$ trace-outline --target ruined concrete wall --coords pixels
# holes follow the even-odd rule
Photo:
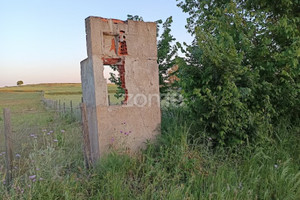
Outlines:
[[[94,153],[93,158],[96,159],[106,153],[110,146],[117,142],[116,140],[126,140],[126,143],[121,143],[129,150],[133,152],[144,146],[148,140],[153,140],[160,131],[161,116],[160,112],[159,87],[157,57],[156,34],[156,23],[129,21],[124,21],[94,17],[90,17],[86,19],[87,47],[88,58],[81,62],[81,69],[83,96],[84,102],[86,103],[88,112],[89,134],[91,142],[91,149]],[[126,97],[125,104],[110,106],[108,100],[107,83],[103,75],[104,64],[114,64],[119,65],[123,76],[123,85],[126,90]]]

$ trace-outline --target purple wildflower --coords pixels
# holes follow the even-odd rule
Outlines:
[[[36,175],[31,175],[33,176],[29,176],[29,179],[34,180],[36,177]]]
[[[55,142],[58,142],[58,140],[56,139],[52,140]]]
[[[120,133],[123,133],[123,131],[120,131]]]
[[[20,158],[22,156],[19,154],[14,155],[18,158]]]
[[[64,133],[65,131],[66,130],[61,130],[61,133]]]

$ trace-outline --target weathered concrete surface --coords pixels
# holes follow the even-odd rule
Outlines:
[[[83,97],[87,107],[88,122],[92,156],[93,162],[107,152],[109,147],[123,138],[126,143],[122,143],[123,147],[132,152],[134,152],[143,147],[148,140],[154,140],[156,135],[160,133],[160,127],[161,119],[159,95],[159,87],[157,59],[156,32],[156,24],[149,22],[125,21],[95,17],[88,17],[86,20],[86,28],[87,50],[88,58],[81,62],[81,70]],[[108,101],[107,82],[103,75],[104,66],[108,59],[122,60],[115,65],[123,65],[125,69],[122,73],[125,77],[124,87],[126,87],[128,98],[125,105],[114,106],[110,106]]]

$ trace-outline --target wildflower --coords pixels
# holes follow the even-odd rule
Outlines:
[[[36,182],[36,179],[31,180],[34,182]]]
[[[50,132],[49,130],[49,133],[53,133],[52,129]]]
[[[58,142],[58,140],[56,139],[52,140],[55,142]]]
[[[61,130],[61,133],[65,133],[65,130]]]
[[[276,168],[278,168],[278,165],[276,164],[273,166]]]
[[[42,132],[46,132],[48,130],[44,129],[43,128]]]
[[[52,133],[48,132],[47,135],[50,135]]]
[[[20,154],[16,154],[16,157],[19,158],[22,156]]]
[[[40,182],[41,181],[45,180],[43,178],[39,178]]]
[[[34,134],[30,134],[30,137],[35,137],[35,135]]]
[[[120,131],[120,133],[123,133],[123,131]]]
[[[41,169],[37,168],[35,169],[38,171]]]
[[[210,137],[207,139],[211,141],[213,139]]]
[[[36,175],[31,175],[33,176],[29,176],[29,179],[34,180],[36,177]]]
[[[123,134],[128,136],[130,134],[126,132]]]
[[[114,142],[114,138],[111,138],[111,142],[113,143]]]

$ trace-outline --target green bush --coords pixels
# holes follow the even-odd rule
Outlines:
[[[179,75],[182,91],[191,114],[201,129],[214,139],[217,144],[226,145],[238,145],[255,139],[263,133],[268,133],[281,119],[286,119],[287,125],[296,122],[299,117],[300,109],[299,95],[300,87],[300,66],[299,62],[300,54],[300,20],[297,9],[299,3],[290,0],[288,4],[280,2],[276,6],[273,2],[263,1],[193,1],[181,1],[178,5],[186,12],[190,14],[187,25],[188,31],[195,36],[194,43],[186,48],[186,58],[179,60]]]

